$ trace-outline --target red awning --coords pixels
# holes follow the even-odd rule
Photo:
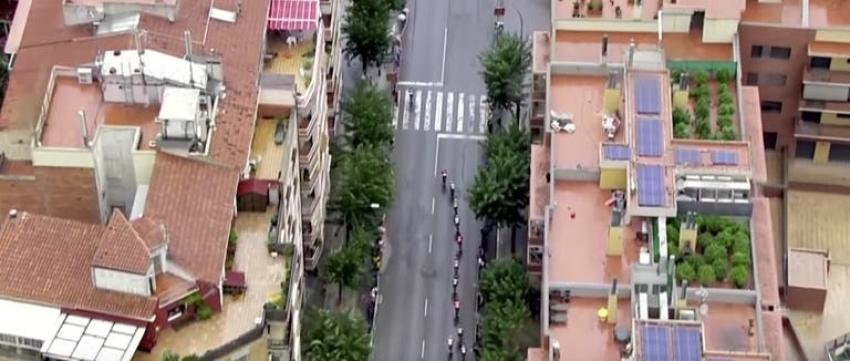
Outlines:
[[[225,275],[225,279],[223,285],[224,287],[233,288],[245,288],[247,287],[245,275],[243,272],[235,271],[226,271]]]
[[[269,30],[315,30],[319,19],[318,10],[318,0],[272,0],[268,17],[268,26]]]
[[[248,179],[239,182],[237,189],[237,196],[242,196],[248,194],[256,194],[264,196],[268,195],[270,187],[276,182],[274,181],[269,181],[254,179]]]

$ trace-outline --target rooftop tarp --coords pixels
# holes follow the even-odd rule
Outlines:
[[[318,21],[318,0],[272,0],[268,16],[268,30],[316,30]]]

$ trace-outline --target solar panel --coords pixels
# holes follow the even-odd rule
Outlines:
[[[688,166],[698,166],[702,165],[702,157],[700,151],[692,149],[675,149],[674,152],[675,162],[677,165]]]
[[[660,157],[662,154],[662,128],[660,119],[641,117],[637,119],[637,134],[636,132],[637,149],[638,155],[643,156]]]
[[[639,206],[662,206],[665,204],[664,183],[662,167],[658,165],[637,165],[637,197]]]
[[[629,150],[628,146],[620,144],[607,144],[605,147],[605,159],[610,160],[629,160]]]
[[[669,360],[669,333],[667,328],[658,326],[648,326],[642,326],[642,346],[643,356],[642,360],[647,361],[665,361]]]
[[[673,329],[674,337],[674,341],[675,361],[699,361],[701,358],[701,349],[700,333],[699,329],[692,327],[686,327],[678,326]]]
[[[738,165],[738,160],[737,153],[733,152],[725,151],[714,151],[711,155],[712,163],[716,165]]]
[[[636,109],[637,113],[642,114],[660,114],[661,102],[661,94],[660,79],[655,76],[638,76],[635,80],[635,88],[634,86]]]

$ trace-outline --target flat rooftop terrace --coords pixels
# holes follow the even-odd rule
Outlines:
[[[707,350],[742,352],[756,352],[758,348],[758,338],[755,323],[755,310],[753,305],[725,303],[709,303],[708,312],[702,319],[704,327],[704,341]]]
[[[623,235],[623,254],[619,256],[607,256],[606,249],[611,219],[611,209],[604,203],[612,197],[610,191],[600,189],[596,182],[556,182],[554,200],[557,206],[553,209],[549,232],[549,245],[550,251],[549,282],[569,282],[610,283],[614,278],[626,285],[630,279],[630,264],[637,261],[639,252],[639,244],[636,240],[636,234],[641,222],[635,222],[630,226],[626,226]]]
[[[580,31],[556,31],[554,51],[551,61],[594,62],[601,61],[602,37],[607,34],[608,38],[608,56],[609,62],[622,63],[629,45],[633,39],[638,49],[656,49],[658,45],[657,33],[635,33]],[[664,33],[663,44],[667,60],[700,60],[731,61],[733,57],[733,50],[731,44],[707,44],[702,42],[702,35],[700,31],[694,30],[685,34]]]
[[[808,0],[809,6],[809,27],[818,29],[839,28],[843,28],[850,27],[850,10],[846,1],[826,0]]]
[[[561,75],[552,74],[550,92],[551,109],[556,112],[570,114],[576,126],[576,130],[572,135],[565,132],[552,133],[552,146],[554,150],[554,168],[597,168],[599,161],[599,144],[608,141],[602,129],[604,92],[607,82],[607,77],[597,76],[583,76]],[[623,139],[622,131],[619,131],[615,142],[621,143]]]
[[[601,12],[588,10],[588,4],[591,0],[583,0],[577,12],[579,16],[576,16],[576,12],[574,6],[574,1],[561,1],[553,2],[554,6],[554,10],[553,18],[558,19],[568,19],[581,18],[607,20],[613,20],[632,21],[636,19],[647,21],[652,21],[659,9],[660,1],[643,1],[641,5],[636,5],[636,2],[628,0],[601,0],[602,6]],[[620,8],[619,17],[616,8]]]
[[[88,140],[93,142],[98,126],[128,126],[139,127],[141,131],[141,141],[138,149],[149,149],[150,141],[154,139],[158,130],[158,126],[155,122],[160,107],[152,106],[148,107],[133,105],[106,103],[103,98],[99,84],[81,85],[75,77],[65,76],[56,76],[47,114],[45,118],[41,136],[42,147],[71,148],[84,148],[83,139],[83,134],[79,118],[78,111],[84,111],[86,116]]]
[[[776,3],[760,3],[759,0],[747,0],[746,9],[741,19],[744,22],[763,23],[796,27],[802,25],[802,0],[782,0]]]
[[[566,325],[550,325],[550,333],[560,343],[561,351],[561,360],[568,361],[603,360],[620,360],[620,346],[614,339],[613,334],[615,326],[599,320],[597,314],[598,308],[607,307],[607,298],[583,298],[573,297],[568,305]],[[631,322],[630,301],[626,299],[620,299],[618,303],[617,318],[617,325],[631,330]]]

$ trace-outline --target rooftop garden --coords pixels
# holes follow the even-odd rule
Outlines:
[[[733,286],[737,288],[744,288],[749,285],[751,266],[751,255],[749,229],[745,224],[724,217],[696,215],[697,234],[696,249],[679,248],[681,226],[684,219],[671,218],[667,220],[668,254],[677,255],[676,264],[676,277],[679,282],[686,280],[692,284],[697,282],[705,286],[724,287]]]
[[[720,69],[710,73],[703,70],[696,71],[692,75],[678,71],[673,72],[672,80],[674,84],[680,84],[684,76],[689,81],[687,101],[678,101],[674,95],[674,107],[672,116],[675,139],[732,140],[737,140],[738,136],[734,121],[736,109],[729,83],[734,80],[734,73],[726,69]],[[715,80],[711,84],[709,80]]]

